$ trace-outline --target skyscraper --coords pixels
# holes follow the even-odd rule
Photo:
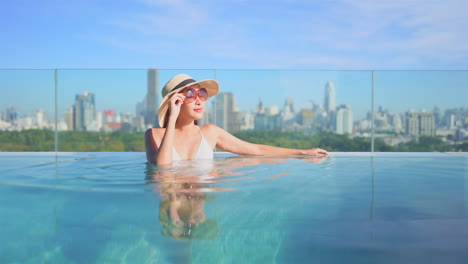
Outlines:
[[[158,98],[157,94],[158,88],[158,74],[157,69],[149,69],[147,76],[148,77],[147,84],[146,106],[145,113],[145,124],[148,126],[159,127],[157,118],[158,106],[159,108],[158,102]]]
[[[336,133],[339,134],[352,134],[353,132],[353,115],[352,111],[351,106],[347,105],[341,105],[337,108],[336,113]]]
[[[407,122],[406,131],[408,135],[415,136],[435,136],[435,123],[434,116],[432,112],[428,112],[422,111],[424,112],[409,111],[406,118]]]
[[[233,94],[229,92],[219,93],[215,98],[213,102],[213,117],[212,119],[216,125],[226,130],[231,131],[236,131],[240,130],[240,115],[234,110],[235,104],[235,99]]]
[[[293,99],[288,97],[285,101],[283,111],[283,119],[285,120],[289,120],[294,118],[295,116],[295,105]]]
[[[10,107],[6,109],[6,121],[9,122],[16,122],[18,120],[19,116],[19,111],[15,108],[17,107]]]
[[[64,114],[64,121],[66,125],[66,130],[72,131],[75,130],[74,123],[74,106],[72,105],[68,105]]]
[[[417,112],[413,111],[409,111],[406,115],[406,132],[408,135],[415,136],[419,136],[419,115]]]
[[[435,130],[435,120],[434,116],[432,112],[426,112],[424,111],[419,113],[420,117],[419,116],[420,126],[420,135],[425,136],[434,136],[436,135]]]
[[[38,109],[36,113],[36,126],[37,124],[38,128],[41,128],[46,125],[46,119],[45,110],[43,109]]]
[[[87,131],[88,128],[95,119],[95,96],[91,93],[85,92],[81,95],[76,95],[75,99],[74,120],[74,126],[77,131]]]
[[[335,111],[336,109],[336,97],[335,88],[334,84],[330,81],[325,85],[325,100],[324,104],[325,108],[325,111],[330,112]]]

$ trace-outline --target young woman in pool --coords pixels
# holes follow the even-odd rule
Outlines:
[[[205,108],[205,103],[209,97],[216,95],[220,89],[217,80],[210,80],[196,81],[187,74],[178,74],[168,81],[162,90],[162,100],[158,114],[158,122],[162,128],[152,128],[147,130],[145,136],[146,154],[148,162],[160,165],[169,164],[176,160],[213,159],[213,149],[217,147],[225,151],[243,155],[304,155],[327,156],[328,152],[319,148],[305,150],[284,148],[250,143],[237,138],[225,130],[214,125],[197,126],[196,120],[201,119]]]

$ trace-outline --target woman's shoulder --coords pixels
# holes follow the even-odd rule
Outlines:
[[[200,128],[202,132],[211,134],[213,133],[217,133],[218,130],[219,132],[220,127],[217,126],[213,124],[206,124],[208,125],[199,126],[199,128]]]
[[[165,130],[165,128],[150,128],[148,129],[147,129],[145,133],[147,137],[148,136],[155,136],[155,135],[159,136],[163,134]]]
[[[211,145],[215,146],[221,130],[221,128],[215,125],[211,124],[206,124],[208,125],[200,126],[199,127],[203,135],[211,144]]]

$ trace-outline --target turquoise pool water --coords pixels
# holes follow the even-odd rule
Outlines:
[[[0,263],[465,263],[468,258],[468,229],[467,154],[444,153],[334,153],[328,159],[261,157],[241,157],[217,152],[214,162],[182,162],[173,167],[160,168],[145,164],[145,153],[27,153],[0,153]]]

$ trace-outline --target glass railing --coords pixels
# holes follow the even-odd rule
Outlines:
[[[211,123],[224,128],[238,137],[251,142],[297,148],[321,147],[330,151],[444,151],[468,151],[468,71],[324,71],[302,70],[176,70],[154,69],[128,70],[0,70],[0,151],[144,151],[144,130],[157,126],[157,112],[161,97],[161,89],[170,78],[179,73],[187,73],[197,80],[216,79],[220,84],[220,93],[207,102],[207,108],[199,125]]]

